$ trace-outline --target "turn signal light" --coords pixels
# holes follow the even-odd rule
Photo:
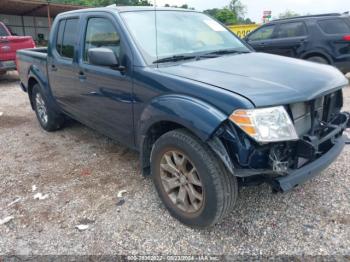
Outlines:
[[[254,137],[256,134],[256,130],[252,123],[252,121],[250,116],[246,111],[240,110],[238,110],[231,114],[229,119],[235,123],[248,134]]]

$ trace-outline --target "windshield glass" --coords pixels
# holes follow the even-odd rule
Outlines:
[[[211,52],[219,50],[232,49],[245,52],[249,50],[242,42],[223,26],[211,18],[204,14],[195,12],[173,11],[157,11],[157,16],[155,16],[155,11],[140,11],[136,12],[126,12],[121,14],[129,30],[148,64],[152,64],[159,59],[172,56],[197,54]],[[157,19],[157,31],[155,28],[155,22]],[[158,40],[156,42],[156,34]]]

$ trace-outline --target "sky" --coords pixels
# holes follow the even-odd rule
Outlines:
[[[254,22],[260,23],[262,19],[262,14],[264,10],[272,10],[272,17],[277,17],[279,13],[286,11],[288,9],[296,12],[300,14],[309,14],[307,13],[315,14],[324,13],[341,12],[350,11],[350,5],[349,0],[240,0],[247,8],[247,12],[246,17],[251,18]],[[165,4],[176,5],[188,4],[189,6],[201,11],[207,9],[216,8],[220,8],[226,6],[231,0],[157,0],[157,6],[164,6]],[[154,2],[155,0],[149,0]]]

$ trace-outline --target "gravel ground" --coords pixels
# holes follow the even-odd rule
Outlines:
[[[206,231],[193,230],[182,225],[171,217],[160,202],[150,180],[142,177],[138,165],[138,154],[75,122],[69,123],[64,130],[53,133],[44,132],[39,126],[34,114],[31,110],[26,94],[19,89],[17,77],[13,74],[0,80],[0,123],[0,219],[13,215],[13,220],[0,226],[0,254],[35,255],[48,254],[205,254],[300,255],[350,255],[350,145],[346,148],[336,162],[319,176],[305,184],[286,194],[273,194],[267,185],[242,189],[235,211],[220,224]],[[350,111],[350,90],[346,89],[346,109]],[[48,198],[41,200],[33,200],[36,193],[48,194]],[[89,228],[83,232],[75,228],[78,224],[88,224]],[[122,190],[126,190],[122,201],[117,195]],[[20,201],[9,206],[16,199]],[[33,192],[34,185],[37,189]]]

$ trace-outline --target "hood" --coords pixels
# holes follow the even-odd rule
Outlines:
[[[261,53],[246,53],[248,54],[233,55],[188,62],[173,66],[159,68],[159,70],[165,73],[201,82],[236,93],[247,98],[257,107],[280,105],[310,100],[314,98],[331,92],[341,88],[348,84],[348,81],[342,73],[331,66],[318,64],[297,59]]]

